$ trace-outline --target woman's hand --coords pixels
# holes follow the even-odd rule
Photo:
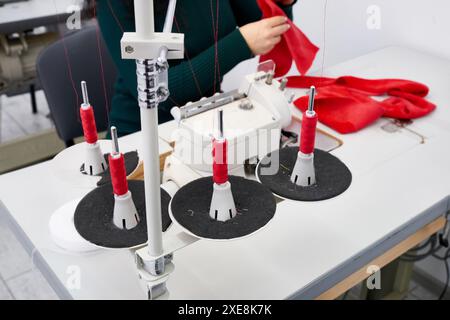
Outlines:
[[[263,55],[268,53],[282,40],[281,36],[290,29],[290,25],[287,23],[288,19],[283,16],[274,17],[265,19],[260,21],[248,24],[240,28],[240,30],[250,49],[254,55]]]

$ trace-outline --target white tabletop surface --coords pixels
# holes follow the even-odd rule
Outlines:
[[[406,130],[388,134],[380,128],[389,120],[383,119],[356,134],[341,135],[321,125],[321,127],[344,141],[344,145],[332,153],[348,165],[353,174],[353,183],[345,193],[334,199],[313,203],[283,201],[278,206],[276,216],[264,230],[247,239],[220,243],[201,240],[175,253],[175,270],[167,282],[171,299],[283,299],[296,296],[310,287],[325,281],[342,266],[352,267],[352,262],[365,255],[376,245],[387,241],[426,214],[430,221],[449,209],[450,181],[450,61],[405,49],[392,47],[340,64],[325,71],[326,76],[352,75],[377,78],[386,77],[406,78],[423,82],[431,87],[430,100],[438,104],[438,109],[430,116],[415,121],[411,128],[427,137],[425,144],[421,144],[420,138]],[[55,210],[66,202],[82,196],[86,191],[64,186],[50,172],[50,163],[46,162],[32,167],[0,176],[0,198],[17,224],[35,247],[58,283],[65,284],[70,280],[70,266],[78,266],[81,271],[81,288],[67,290],[74,299],[144,299],[145,295],[138,283],[132,253],[128,251],[103,251],[85,256],[72,255],[61,251],[51,241],[47,228],[48,219]],[[122,139],[122,143],[138,144],[139,134]]]

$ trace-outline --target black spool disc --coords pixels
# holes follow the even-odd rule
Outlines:
[[[185,186],[178,191],[172,200],[170,206],[172,217],[184,228],[196,236],[202,238],[217,240],[228,240],[243,237],[251,234],[257,231],[266,225],[274,216],[276,209],[276,202],[275,198],[269,189],[257,182],[240,177],[230,176],[229,179],[237,211],[236,217],[226,222],[216,221],[209,216],[210,205],[213,192],[213,182],[212,177],[208,177],[196,180]]]
[[[257,174],[259,181],[277,195],[286,199],[301,201],[319,201],[329,199],[338,196],[347,190],[351,184],[352,180],[352,175],[350,171],[344,163],[330,153],[317,149],[314,151],[314,160],[316,175],[316,184],[309,187],[298,186],[290,181],[291,175],[297,159],[298,151],[298,147],[287,147],[272,153],[265,157],[259,164],[257,168]],[[277,161],[279,157],[279,162],[278,171],[274,175],[266,174],[262,174],[262,170],[267,169],[272,165],[272,161]]]
[[[113,222],[114,196],[112,186],[108,184],[97,188],[84,197],[77,207],[75,212],[74,219],[75,226],[78,232],[83,238],[97,246],[116,249],[123,248],[130,248],[147,243],[147,230],[145,204],[144,181],[128,181],[130,191],[140,219],[140,223],[134,228],[130,230],[123,230],[116,227]],[[171,198],[167,192],[161,189],[162,221],[162,231],[166,231],[171,223],[168,211],[169,202]]]

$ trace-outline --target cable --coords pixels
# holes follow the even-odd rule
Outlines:
[[[349,292],[351,291],[349,290],[347,291],[346,291],[342,297],[342,300],[347,300]]]
[[[446,272],[446,280],[445,285],[443,290],[439,296],[438,300],[442,300],[445,296],[448,290],[448,287],[450,283],[450,266],[449,262],[450,254],[450,249],[448,249],[443,257],[440,256],[436,254],[433,254],[433,257],[439,260],[444,261]]]
[[[432,245],[431,246],[427,252],[419,255],[414,255],[406,253],[400,259],[400,260],[408,262],[415,262],[420,261],[436,253],[442,246],[438,243],[436,234],[434,235],[426,242],[427,246],[423,245],[423,248],[425,248],[430,244]]]
[[[445,286],[441,294],[438,299],[439,300],[443,300],[443,299],[445,296],[448,289],[449,284],[450,280],[450,272],[449,261],[447,260],[446,259],[445,264],[447,276]]]
[[[439,294],[438,300],[443,300],[447,292],[449,284],[450,284],[450,266],[449,262],[450,254],[450,249],[448,249],[444,257],[441,257],[435,254],[434,253],[433,257],[439,260],[443,260],[445,265],[446,273],[446,280],[444,288],[440,295]]]
[[[416,262],[421,261],[431,256],[435,253],[441,248],[439,247],[434,247],[436,248],[431,248],[428,252],[420,255],[405,255],[400,258],[402,261],[409,262]]]
[[[444,256],[437,255],[437,251],[444,247],[448,247],[444,241],[440,234],[439,236],[435,234],[429,238],[426,242],[410,250],[400,258],[401,261],[410,262],[415,262],[420,261],[431,256],[436,259],[444,262],[446,273],[446,279],[444,287],[441,293],[438,298],[438,300],[443,300],[446,295],[448,288],[450,284],[450,248],[447,249]],[[413,254],[422,250],[427,249],[425,248],[430,247],[427,252],[419,255]]]
[[[430,249],[426,253],[418,255],[412,255],[407,253],[400,258],[401,261],[410,262],[415,262],[420,261],[426,258],[431,256],[439,260],[444,262],[446,273],[446,279],[444,287],[441,293],[438,298],[438,300],[443,300],[448,290],[448,286],[450,285],[450,248],[446,251],[444,256],[438,256],[437,251],[444,247],[442,241],[438,241],[437,235],[433,235],[423,244],[419,246],[408,251],[409,252],[417,252],[426,248],[431,245]]]
[[[431,243],[432,237],[430,237],[426,242],[421,245],[419,245],[409,250],[408,252],[415,252],[420,251],[424,249]]]
[[[450,258],[450,249],[448,249],[445,255],[442,257],[436,254],[433,254],[433,257],[439,260],[445,261],[446,260]]]

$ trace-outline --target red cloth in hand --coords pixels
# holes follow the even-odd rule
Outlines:
[[[308,88],[313,85],[318,88],[315,103],[315,109],[319,117],[319,121],[341,133],[349,133],[358,131],[374,122],[382,116],[400,119],[412,119],[422,117],[434,111],[436,106],[423,98],[429,93],[428,87],[420,83],[406,80],[394,79],[387,79],[371,80],[348,76],[335,79],[331,78],[315,77],[295,76],[289,77],[288,86],[294,88]],[[304,112],[308,106],[308,97],[304,96],[295,101],[295,105]],[[381,101],[376,100],[371,96],[386,96],[390,96],[386,99]]]
[[[290,19],[288,22],[291,27],[282,37],[281,42],[268,54],[261,56],[260,62],[271,60],[275,61],[276,67],[275,76],[278,77],[282,76],[288,73],[291,68],[293,60],[294,61],[300,74],[305,74],[310,68],[314,60],[319,48],[313,44],[295,24]],[[272,0],[256,0],[263,14],[263,18],[270,18],[276,16],[283,16],[287,17],[284,11]]]

